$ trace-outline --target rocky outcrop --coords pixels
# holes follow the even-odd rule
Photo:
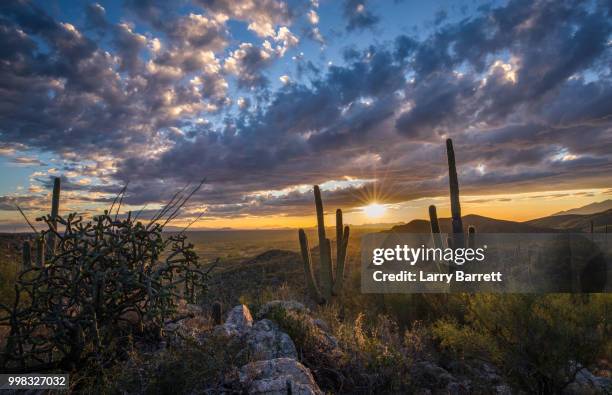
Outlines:
[[[253,327],[253,319],[250,311],[246,305],[238,305],[231,309],[228,314],[225,322],[221,325],[215,327],[214,332],[216,335],[229,337],[242,336],[248,332]]]
[[[296,348],[291,338],[286,333],[281,331],[275,323],[267,319],[263,319],[255,323],[250,331],[246,335],[246,341],[251,359],[258,360],[262,360],[280,358],[297,358],[297,353]]]
[[[595,395],[612,394],[612,379],[604,377],[599,377],[594,375],[585,368],[581,368],[576,375],[573,382],[568,385],[563,391],[563,395],[584,395],[582,394]]]
[[[265,318],[254,321],[248,307],[244,305],[239,305],[230,310],[224,323],[214,328],[213,333],[218,336],[227,337],[228,342],[242,341],[245,347],[243,351],[251,362],[240,368],[238,379],[240,387],[245,393],[274,395],[287,394],[322,394],[309,369],[300,363],[297,359],[297,351],[294,343],[287,333],[283,332],[275,322]],[[262,311],[268,312],[277,307],[307,311],[304,306],[296,302],[277,302],[263,306]]]

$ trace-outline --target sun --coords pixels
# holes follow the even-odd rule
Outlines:
[[[372,203],[368,205],[363,207],[363,211],[365,215],[371,218],[377,218],[383,216],[386,210],[385,206],[377,203]]]

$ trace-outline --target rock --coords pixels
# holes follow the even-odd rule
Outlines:
[[[289,358],[277,358],[275,359],[252,362],[241,368],[239,374],[239,379],[240,383],[248,394],[285,395],[289,393],[294,394],[307,395],[322,394],[310,371],[300,363],[293,359]]]
[[[502,384],[494,387],[494,394],[499,395],[512,395],[513,393],[512,389],[507,385],[506,384]]]
[[[246,340],[248,347],[251,359],[258,360],[263,360],[287,357],[288,358],[297,358],[297,353],[296,348],[292,340],[286,333],[281,331],[275,323],[267,319],[263,319],[255,323],[246,336]]]
[[[262,306],[258,312],[257,317],[262,318],[267,317],[270,312],[275,309],[281,308],[287,311],[291,311],[301,313],[308,313],[308,310],[303,304],[296,301],[275,300],[267,303]]]
[[[238,305],[233,308],[229,312],[226,320],[224,324],[220,325],[215,328],[215,334],[219,335],[230,336],[236,335],[240,336],[244,334],[249,330],[250,330],[253,324],[253,319],[249,309],[246,305]]]
[[[454,377],[446,370],[432,362],[426,361],[421,361],[414,364],[413,374],[417,379],[420,384],[425,384],[424,387],[431,388],[444,388],[451,383],[456,381]]]
[[[412,373],[414,381],[421,393],[425,393],[442,394],[461,395],[471,393],[471,386],[469,380],[461,380],[453,375],[443,368],[431,361],[420,361],[415,363],[412,369]]]
[[[592,395],[607,394],[612,394],[612,379],[593,375],[590,371],[585,368],[581,368],[577,373],[573,382],[568,385],[563,391],[563,395],[594,394]]]

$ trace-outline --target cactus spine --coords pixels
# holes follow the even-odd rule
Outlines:
[[[47,243],[47,255],[50,256],[54,255],[56,245],[54,232],[57,228],[57,218],[59,214],[60,191],[61,189],[61,180],[58,176],[54,180],[53,192],[52,196],[51,219],[51,223],[52,227],[51,232],[49,232]]]
[[[316,283],[308,240],[304,230],[300,228],[298,233],[306,280],[310,292],[313,298],[320,304],[331,301],[332,295],[338,295],[342,290],[347,248],[348,248],[349,230],[348,226],[343,227],[342,211],[339,208],[336,212],[336,235],[337,239],[336,243],[337,247],[336,256],[336,271],[334,275],[331,244],[330,240],[326,238],[324,220],[324,213],[320,189],[316,184],[314,188],[316,214],[317,218],[320,260],[319,274],[320,286]]]
[[[443,248],[442,238],[440,233],[440,229],[437,214],[437,210],[435,205],[429,205],[429,213],[431,228],[432,235],[435,248]]]
[[[447,155],[449,171],[449,178],[450,196],[451,204],[452,222],[453,244],[453,248],[460,248],[465,245],[465,242],[463,232],[463,225],[461,215],[461,211],[459,193],[459,187],[455,161],[455,157],[452,140],[448,138],[446,141]]]

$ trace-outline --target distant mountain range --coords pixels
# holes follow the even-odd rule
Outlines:
[[[555,233],[561,231],[590,232],[591,221],[593,223],[595,232],[604,232],[607,223],[609,226],[609,231],[612,231],[612,208],[605,211],[593,214],[585,215],[572,214],[566,215],[555,215],[523,222],[518,222],[491,218],[478,215],[469,215],[463,216],[463,222],[466,232],[469,225],[473,225],[478,233]],[[390,230],[391,232],[410,233],[429,233],[431,230],[429,221],[420,219],[417,219],[405,224],[393,226]],[[446,233],[451,233],[451,218],[440,218],[439,221],[441,232]]]
[[[566,215],[574,214],[583,215],[587,215],[600,213],[608,210],[612,209],[612,200],[609,199],[604,201],[592,203],[578,208],[571,209],[553,214],[553,216]]]
[[[555,230],[534,225],[528,223],[502,220],[471,214],[462,217],[466,233],[468,227],[471,225],[475,227],[477,232],[482,233],[540,233],[555,232]],[[429,221],[417,219],[403,225],[394,226],[391,230],[392,232],[411,233],[429,233],[431,230]],[[451,233],[451,218],[439,218],[439,224],[442,233]]]
[[[605,232],[605,225],[609,225],[609,231],[612,231],[612,208],[605,211],[592,214],[581,215],[579,214],[568,214],[560,215],[556,214],[551,216],[532,220],[525,222],[525,223],[535,227],[550,228],[560,230],[590,231],[591,222],[593,223],[595,232]]]

